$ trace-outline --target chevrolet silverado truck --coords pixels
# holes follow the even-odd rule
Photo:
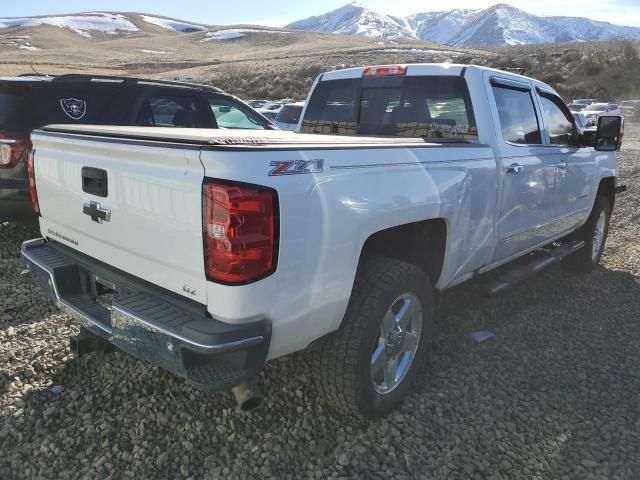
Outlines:
[[[601,117],[595,146],[583,139],[565,102],[546,84],[522,76],[475,66],[422,64],[358,68],[325,73],[316,80],[301,117],[300,133],[286,132],[106,126],[48,126],[32,133],[33,151],[29,161],[30,195],[40,215],[41,238],[25,242],[21,251],[34,278],[55,302],[83,325],[74,343],[78,351],[92,351],[109,344],[165,369],[208,391],[233,390],[241,409],[257,406],[261,394],[255,380],[266,361],[308,349],[315,379],[328,404],[351,414],[374,418],[389,411],[405,397],[433,338],[434,294],[501,267],[488,287],[493,294],[558,260],[574,271],[589,272],[600,262],[617,191],[616,152],[622,140],[622,118]]]

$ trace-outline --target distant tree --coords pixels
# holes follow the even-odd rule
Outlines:
[[[625,42],[623,49],[623,57],[628,61],[634,61],[638,60],[639,55],[636,46],[631,42]]]

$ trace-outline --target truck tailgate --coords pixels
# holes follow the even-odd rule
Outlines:
[[[204,170],[200,160],[200,148],[196,145],[141,145],[137,142],[112,142],[108,139],[35,132],[32,137],[35,148],[35,173],[38,197],[42,214],[40,225],[43,236],[56,241],[137,277],[206,305],[206,279],[204,269],[201,204]],[[102,192],[99,184],[106,174],[106,189]]]

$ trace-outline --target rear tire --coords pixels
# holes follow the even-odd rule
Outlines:
[[[398,405],[406,395],[415,379],[416,373],[431,341],[433,326],[433,289],[430,279],[424,271],[412,264],[384,257],[374,257],[365,261],[359,270],[348,307],[340,329],[322,340],[313,359],[314,378],[327,403],[347,414],[368,418],[375,418],[385,414]]]
[[[563,267],[570,271],[581,273],[589,273],[599,264],[604,250],[608,233],[611,214],[611,203],[605,196],[597,196],[591,213],[585,225],[572,236],[573,239],[585,241],[585,246],[581,249],[565,259],[562,263]]]

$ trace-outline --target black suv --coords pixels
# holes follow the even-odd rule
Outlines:
[[[29,137],[32,130],[48,124],[89,124],[204,128],[273,129],[271,122],[238,99],[214,87],[186,83],[107,76],[96,76],[71,74],[53,77],[45,76],[0,77],[0,220],[20,219],[34,215],[30,203],[26,167],[26,159],[31,147]]]

